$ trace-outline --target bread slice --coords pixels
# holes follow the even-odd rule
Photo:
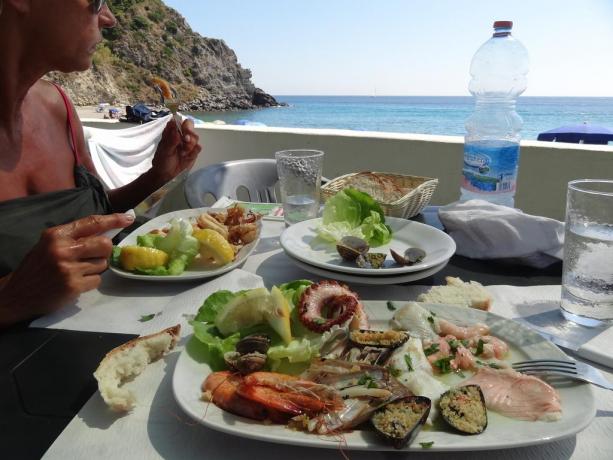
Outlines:
[[[128,411],[134,407],[136,400],[133,394],[125,388],[120,387],[125,382],[131,380],[142,373],[148,364],[159,359],[175,346],[180,336],[180,324],[154,334],[136,338],[110,351],[103,359],[94,373],[94,376],[98,382],[99,390],[105,402],[112,410],[120,412]]]
[[[403,197],[405,192],[392,181],[384,176],[370,172],[360,172],[347,179],[346,184],[347,187],[351,187],[366,193],[379,202],[389,204]]]
[[[491,307],[493,300],[491,296],[485,288],[479,283],[475,281],[463,282],[460,278],[446,277],[447,285],[433,287],[427,292],[419,296],[417,300],[421,302],[439,304],[445,304],[458,305],[488,311]]]

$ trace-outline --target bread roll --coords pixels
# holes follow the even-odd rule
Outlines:
[[[95,372],[94,376],[98,382],[99,391],[105,402],[112,410],[120,412],[128,411],[134,407],[136,401],[134,396],[128,389],[120,387],[124,382],[128,381],[141,374],[148,364],[159,359],[174,347],[180,336],[180,324],[154,334],[134,339],[110,351],[103,359]]]
[[[383,176],[370,172],[360,172],[347,179],[346,184],[347,187],[351,187],[368,194],[378,202],[389,204],[403,197],[405,193],[405,191],[399,187],[391,180]]]
[[[493,300],[491,296],[485,288],[479,283],[475,281],[463,282],[460,278],[446,277],[447,286],[434,286],[427,292],[419,296],[417,300],[424,303],[445,304],[456,305],[488,311],[491,307]]]

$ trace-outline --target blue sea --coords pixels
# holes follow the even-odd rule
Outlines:
[[[231,112],[194,112],[193,115],[205,121],[222,120],[231,125],[240,120],[246,120],[274,127],[328,128],[370,131],[448,135],[465,135],[464,122],[474,108],[473,97],[416,96],[275,96],[279,102],[285,102],[289,106],[255,110]],[[516,109],[524,121],[522,139],[536,139],[539,133],[562,125],[588,122],[613,128],[613,98],[559,97],[519,97]]]

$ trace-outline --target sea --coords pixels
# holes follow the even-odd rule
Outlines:
[[[474,99],[468,96],[290,96],[279,95],[274,97],[280,102],[285,102],[287,106],[244,111],[218,112],[191,112],[192,115],[205,121],[221,120],[228,124],[260,123],[272,127],[346,129],[350,130],[463,136],[465,132],[464,122],[474,109]],[[523,96],[518,99],[517,111],[524,121],[521,138],[535,140],[539,133],[568,124],[589,123],[613,128],[613,98],[585,97],[531,97]]]

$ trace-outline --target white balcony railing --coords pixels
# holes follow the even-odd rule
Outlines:
[[[324,176],[331,178],[348,172],[364,170],[384,171],[439,178],[439,185],[431,204],[442,205],[458,199],[463,157],[463,137],[371,132],[343,130],[284,128],[212,125],[198,129],[203,149],[195,168],[230,160],[252,158],[274,158],[274,152],[290,148],[313,148],[325,151]],[[570,180],[580,178],[613,178],[613,147],[531,141],[522,141],[516,206],[528,213],[563,219],[566,199],[566,185]],[[166,207],[186,206],[181,189],[168,196]],[[91,126],[110,127],[102,124],[86,123]]]

